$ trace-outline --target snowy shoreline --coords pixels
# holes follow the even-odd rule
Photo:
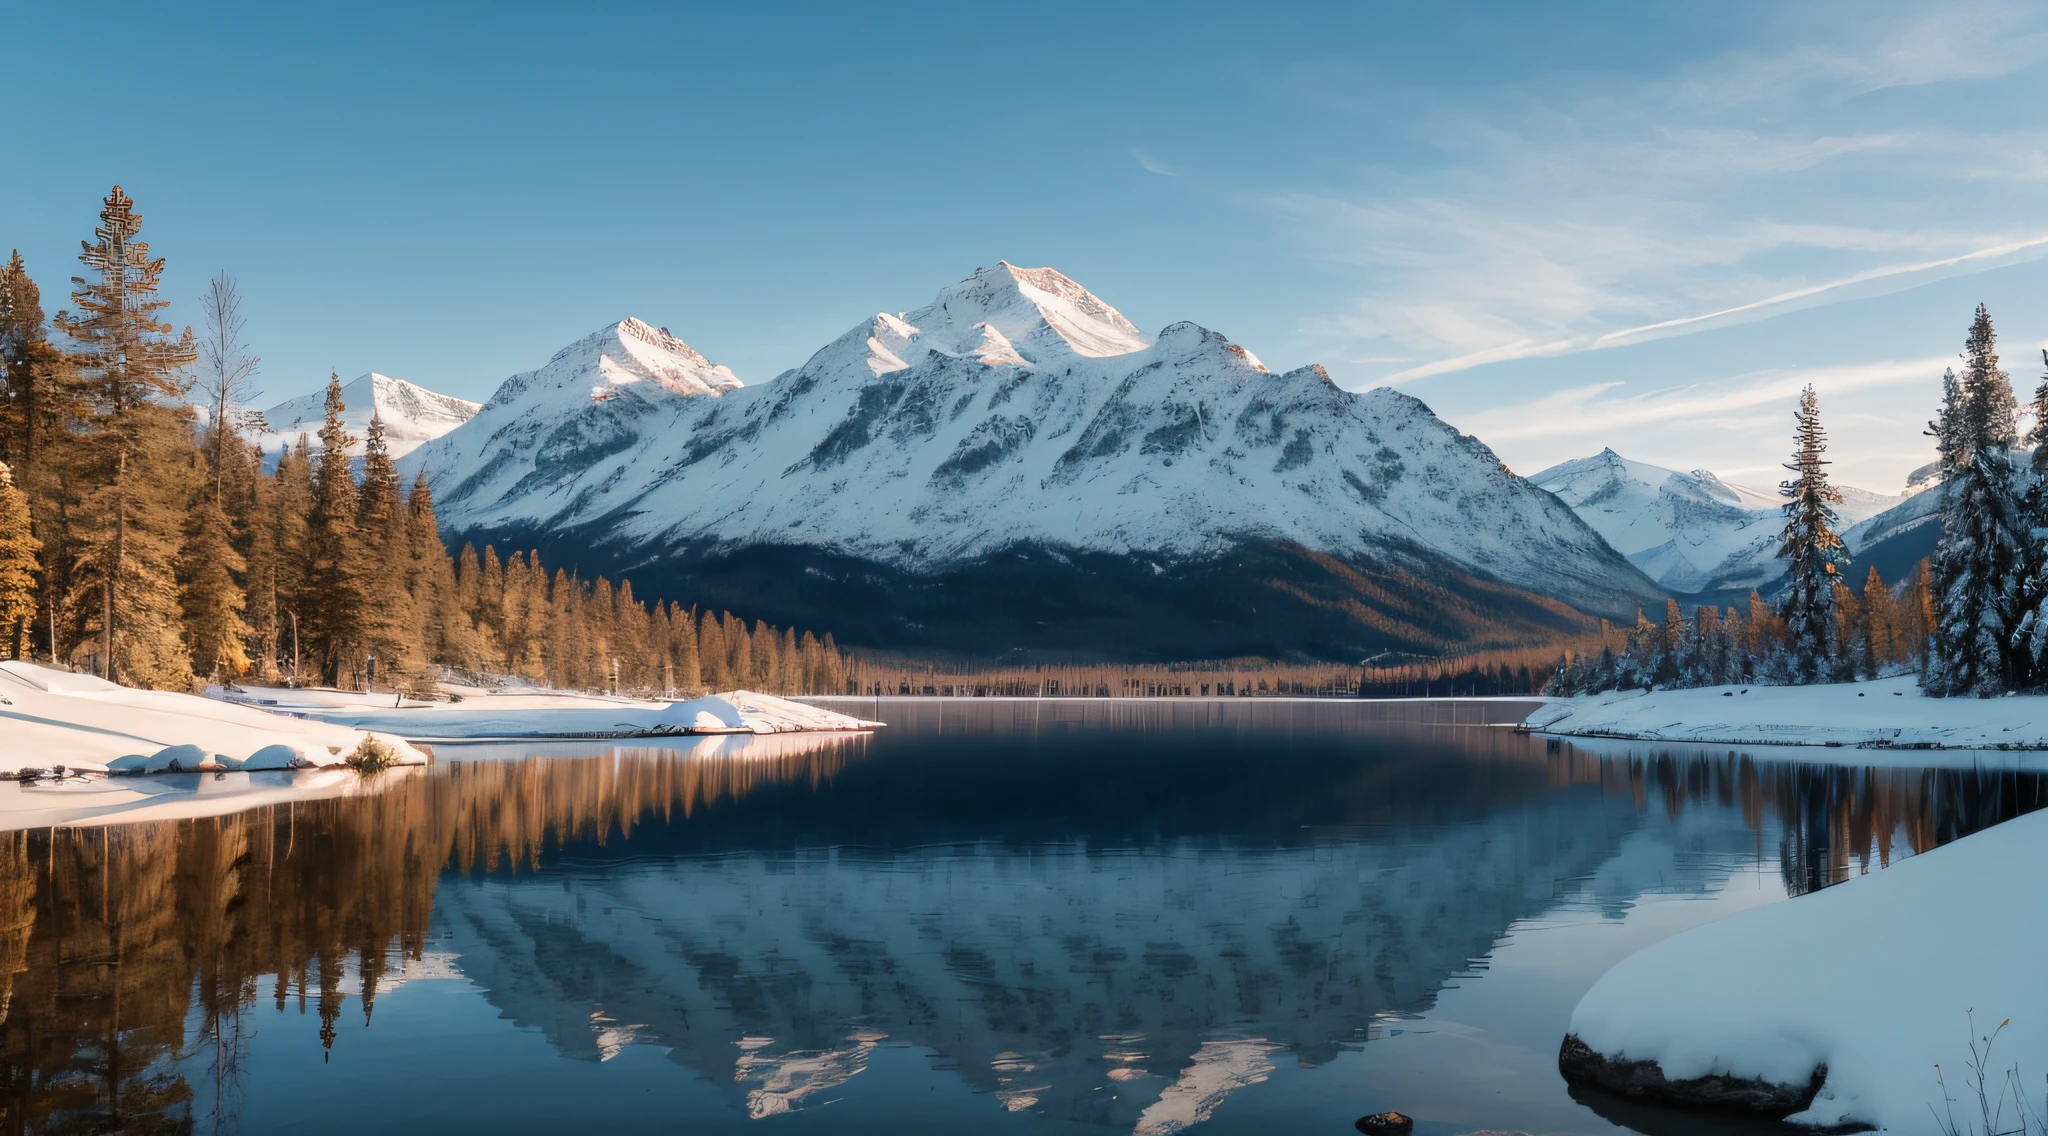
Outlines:
[[[2048,751],[2048,696],[2014,696],[1992,699],[1941,699],[1924,696],[1912,675],[1849,683],[1785,687],[1735,686],[1656,691],[1618,691],[1554,701],[1534,711],[1522,724],[1526,731],[1549,736],[1694,743],[1741,746],[1799,746],[1903,751],[1960,750]]]
[[[63,825],[113,823],[219,815],[270,804],[361,793],[432,759],[426,741],[775,735],[872,730],[882,724],[744,690],[673,703],[539,690],[490,691],[468,688],[460,702],[428,702],[333,690],[268,688],[190,694],[130,688],[66,670],[10,661],[0,663],[0,831]],[[372,752],[396,768],[367,776],[348,766],[351,758]]]
[[[1996,1102],[2007,1071],[2016,1068],[2028,1111],[2036,1116],[2044,1107],[2040,1079],[2048,1070],[2048,973],[2030,953],[2048,931],[2048,904],[2022,882],[2027,868],[2048,856],[2048,811],[2037,811],[1818,892],[1747,910],[1662,940],[1623,960],[1596,982],[1574,1010],[1560,1064],[1571,1078],[1586,1079],[1583,1063],[1571,1069],[1574,1039],[1616,1068],[1646,1061],[1682,1092],[1663,1103],[1685,1103],[1687,1092],[1715,1088],[1714,1077],[1778,1087],[1808,1103],[1786,1120],[1823,1129],[1866,1124],[1893,1131],[1929,1127],[1929,1108],[1944,1108],[1940,1072],[1959,1110],[1977,1103],[1967,1082],[1971,1041],[1991,1034],[2009,1017],[1989,1061],[1987,1090]]]

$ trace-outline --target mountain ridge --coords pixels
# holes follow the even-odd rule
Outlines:
[[[731,566],[748,563],[757,587],[795,605],[836,573],[890,582],[850,591],[845,599],[896,612],[893,627],[870,620],[875,637],[942,646],[965,631],[938,593],[971,594],[1053,629],[1016,646],[1057,650],[1062,619],[1081,619],[1091,587],[1165,615],[1184,603],[1139,601],[1146,577],[1205,596],[1258,595],[1268,605],[1228,603],[1216,649],[1284,645],[1284,637],[1256,626],[1282,608],[1291,627],[1326,619],[1351,630],[1315,638],[1330,653],[1470,641],[1479,624],[1553,634],[1589,622],[1575,609],[1621,615],[1663,594],[1557,499],[1508,471],[1483,443],[1446,425],[1417,399],[1389,389],[1343,392],[1315,365],[1277,374],[1224,335],[1183,321],[1148,338],[1102,300],[1058,272],[998,263],[941,290],[931,305],[866,319],[769,383],[745,387],[728,371],[689,394],[640,382],[590,382],[628,348],[611,324],[502,386],[469,423],[413,453],[405,466],[426,471],[450,537],[556,546],[570,563],[637,572],[636,589],[712,595],[737,584]],[[1470,609],[1439,637],[1423,634],[1422,584],[1445,581]],[[1003,599],[993,580],[1028,589],[1007,567],[1019,560],[1036,566],[1045,596]]]
[[[372,371],[341,385],[345,409],[342,421],[354,440],[347,452],[360,457],[371,416],[381,414],[391,455],[402,456],[462,425],[480,409],[481,404],[439,393],[411,382]],[[266,425],[254,439],[265,454],[274,456],[283,445],[296,443],[303,434],[317,451],[319,430],[325,421],[325,390],[321,390],[279,402],[261,413]]]
[[[1651,579],[1677,594],[1714,597],[1772,587],[1785,571],[1777,558],[1784,522],[1781,495],[1728,482],[1704,468],[1685,472],[1625,458],[1609,447],[1596,455],[1560,463],[1532,475],[1530,481],[1554,493]],[[1911,499],[1912,491],[1892,497],[1843,485],[1844,500],[1839,509],[1845,529]]]

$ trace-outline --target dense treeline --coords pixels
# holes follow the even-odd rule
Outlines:
[[[1518,695],[1540,692],[1558,667],[1554,645],[1388,665],[1287,664],[1257,658],[1158,664],[1033,664],[1012,666],[929,662],[875,655],[851,657],[846,667],[846,690],[866,696],[1151,698],[1162,697],[1421,697]]]
[[[201,677],[422,690],[443,666],[517,676],[557,687],[679,694],[740,687],[786,692],[843,690],[845,664],[831,637],[635,598],[629,583],[547,572],[537,555],[468,549],[452,558],[443,546],[426,482],[401,485],[378,418],[370,421],[358,472],[350,458],[338,377],[330,377],[323,429],[284,448],[273,469],[243,434],[263,423],[237,406],[257,362],[243,347],[239,296],[225,275],[212,282],[203,300],[205,336],[160,322],[162,258],[151,259],[133,203],[117,186],[105,200],[93,241],[84,242],[70,309],[45,320],[41,297],[17,253],[0,272],[0,540],[0,636],[12,657],[51,659],[134,685],[181,690]]]
[[[1979,304],[1965,339],[1962,374],[1944,373],[1941,408],[1926,432],[1937,441],[1940,536],[1933,554],[1897,589],[1886,587],[1873,566],[1858,596],[1841,577],[1848,560],[1836,530],[1840,492],[1828,484],[1817,398],[1807,387],[1796,416],[1793,478],[1782,484],[1786,522],[1779,557],[1787,562],[1787,584],[1773,605],[1752,594],[1747,613],[1702,607],[1688,620],[1674,601],[1660,626],[1639,615],[1621,650],[1565,659],[1553,688],[1563,693],[1745,682],[1783,684],[1844,681],[1917,667],[1923,688],[1935,696],[1984,696],[2048,688],[2048,374],[2044,374],[2030,403],[2033,426],[2023,440],[2019,432],[2020,411],[2008,374],[2000,369],[1995,329],[1987,307]]]
[[[1780,610],[1752,591],[1746,609],[1699,606],[1688,617],[1676,600],[1668,600],[1662,622],[1652,622],[1639,611],[1636,624],[1624,632],[1606,632],[1598,651],[1567,652],[1551,689],[1553,693],[1574,694],[1616,689],[1676,688],[1736,684],[1785,685],[1802,681],[1794,642]],[[1820,671],[1831,680],[1878,677],[1922,662],[1935,618],[1928,563],[1923,560],[1901,590],[1888,586],[1874,566],[1867,572],[1860,595],[1839,579],[1833,582],[1829,617],[1834,623]]]

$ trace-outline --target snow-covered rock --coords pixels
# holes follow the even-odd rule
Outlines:
[[[1784,574],[1777,556],[1784,524],[1783,499],[1778,493],[1728,483],[1707,469],[1682,472],[1625,458],[1609,448],[1591,457],[1564,462],[1533,475],[1531,481],[1557,495],[1614,547],[1659,584],[1678,593],[1700,593],[1768,587]],[[1899,504],[1907,495],[1887,496],[1852,487],[1841,487],[1844,500],[1837,509],[1845,524],[1852,524]]]
[[[1870,681],[1812,686],[1727,686],[1680,690],[1608,692],[1552,701],[1530,715],[1523,727],[1548,734],[1740,745],[1817,745],[1891,749],[2048,749],[2048,696],[2015,696],[1995,699],[1931,698],[1920,692],[1915,677],[1904,675]]]
[[[1225,336],[1190,323],[1173,324],[1150,340],[1114,309],[1057,271],[997,264],[945,289],[926,307],[867,319],[773,382],[748,387],[665,334],[657,345],[627,334],[629,319],[560,351],[544,368],[510,378],[470,423],[412,453],[403,466],[427,471],[444,525],[459,536],[534,544],[589,567],[639,568],[641,591],[668,591],[646,566],[691,557],[815,553],[841,562],[782,568],[794,593],[808,576],[903,572],[921,578],[979,570],[1022,549],[1061,557],[1101,553],[1164,574],[1183,563],[1221,561],[1243,547],[1287,548],[1434,573],[1439,566],[1597,611],[1629,611],[1660,593],[1553,497],[1506,470],[1486,446],[1444,424],[1421,402],[1391,389],[1344,392],[1314,365],[1278,375]]]
[[[2031,1116],[2043,1107],[2041,1079],[2048,1067],[2048,974],[2031,950],[2048,935],[2048,908],[2027,881],[2048,852],[2048,813],[2036,811],[1872,873],[1786,902],[1751,908],[1671,937],[1623,960],[1596,983],[1573,1012],[1570,1033],[1608,1059],[1652,1062],[1672,1081],[1716,1075],[1802,1087],[1824,1065],[1825,1081],[1809,1109],[1789,1119],[1820,1127],[1864,1123],[1894,1132],[1930,1130],[1949,1118],[1979,1124],[1968,1082],[1971,1042],[1997,1033],[1986,1074],[1988,1095],[2012,1118],[2018,1115],[2008,1091],[2017,1087]],[[1943,1096],[1957,1098],[1952,1115]]]
[[[355,440],[347,453],[360,457],[372,415],[382,415],[389,452],[400,457],[464,424],[479,411],[478,403],[435,392],[406,381],[371,371],[343,385],[341,394],[347,408],[342,421]],[[318,434],[325,416],[325,388],[278,404],[262,412],[268,428],[254,438],[266,454],[274,456],[284,444],[296,445],[303,434],[318,449]]]

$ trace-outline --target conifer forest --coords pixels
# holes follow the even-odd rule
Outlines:
[[[574,689],[678,695],[739,686],[783,693],[841,689],[845,662],[831,636],[636,598],[628,581],[584,580],[518,550],[444,548],[425,479],[402,485],[375,417],[354,467],[337,376],[329,378],[324,427],[267,456],[247,439],[263,425],[240,405],[258,361],[245,349],[240,295],[231,276],[212,279],[202,299],[203,331],[163,322],[162,257],[153,257],[136,204],[117,185],[107,196],[91,239],[83,242],[69,307],[51,314],[17,252],[0,272],[0,362],[6,395],[0,418],[0,621],[11,657],[51,660],[129,685],[178,690],[198,682],[247,680],[410,691],[444,667]]]

